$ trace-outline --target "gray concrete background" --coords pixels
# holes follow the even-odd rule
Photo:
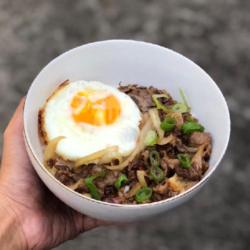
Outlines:
[[[211,250],[215,249],[228,250],[249,249],[250,239],[250,165],[249,140],[250,100],[249,95],[250,83],[250,0],[161,0],[157,1],[143,0],[132,1],[126,0],[96,0],[74,1],[60,0],[51,1],[47,0],[39,1],[25,0],[21,1],[7,0],[0,0],[0,130],[3,131],[21,96],[25,94],[32,80],[43,66],[56,56],[68,49],[87,42],[112,38],[127,38],[138,39],[157,43],[181,52],[202,66],[215,80],[223,91],[230,107],[232,122],[232,134],[230,146],[224,159],[218,170],[207,186],[192,200],[172,211],[143,223],[122,228],[115,227],[99,229],[85,234],[57,248],[58,250],[75,249],[87,249],[134,250],[139,249],[150,250],[154,249],[161,250],[175,249],[180,250]]]

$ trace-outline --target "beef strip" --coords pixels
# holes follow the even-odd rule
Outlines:
[[[87,187],[83,184],[81,184],[74,190],[77,192],[83,194],[88,192],[88,191]]]
[[[145,158],[147,153],[146,152],[139,155],[131,162],[129,164],[125,171],[125,172],[128,177],[130,181],[135,180],[137,178],[136,173],[137,170],[145,170],[147,167],[147,162],[145,162],[144,158]]]
[[[188,169],[182,168],[179,166],[178,165],[175,169],[177,174],[178,175],[185,178],[189,180],[196,181],[201,179],[203,174],[204,174],[208,167],[207,160],[210,156],[211,152],[211,148],[210,139],[209,141],[206,139],[210,138],[210,134],[209,137],[206,135],[205,134],[204,138],[202,134],[202,139],[204,139],[205,142],[209,142],[209,144],[202,144],[202,145],[198,147],[197,152],[193,155],[192,160],[192,166],[189,168]],[[199,142],[201,141],[199,137]],[[199,134],[198,134],[199,136],[201,135]]]
[[[55,160],[54,167],[58,170],[70,171],[69,165],[68,167],[66,164],[64,164],[60,163],[56,161]]]
[[[155,187],[153,188],[154,192],[161,194],[166,194],[168,190],[168,184],[167,180],[163,183],[159,184]]]
[[[175,158],[179,151],[178,151],[177,147],[171,144],[168,144],[164,145],[156,145],[156,150],[161,153],[159,154],[163,157],[166,153],[169,158]]]
[[[176,146],[177,150],[181,153],[190,153],[192,154],[197,152],[197,147],[192,147],[188,146],[185,144],[184,143],[180,138],[177,138],[176,141]]]
[[[153,87],[144,87],[136,85],[131,85],[121,86],[120,84],[119,89],[121,91],[129,95],[135,102],[143,113],[148,111],[149,109],[154,107],[155,106],[152,99],[152,95],[155,94],[165,94],[166,92]],[[172,105],[171,104],[173,103],[173,99],[171,98],[167,99],[165,98],[161,100],[164,104]]]
[[[109,203],[122,204],[124,202],[122,198],[120,197],[106,197],[102,199],[104,201]]]
[[[207,144],[204,150],[203,154],[203,158],[207,163],[209,161],[212,151],[212,144]]]
[[[115,171],[112,171],[108,170],[107,169],[105,177],[101,177],[96,179],[95,183],[99,190],[101,190],[102,194],[102,199],[110,198],[115,196],[116,194],[117,196],[117,191],[114,185],[115,182],[119,176],[119,172]]]
[[[205,144],[211,144],[212,138],[211,140],[211,135],[209,133],[203,132],[196,132],[192,133],[192,134],[189,139],[191,145],[198,146]]]
[[[112,196],[116,194],[117,192],[116,188],[112,185],[107,185],[106,187],[105,185],[104,191],[104,195],[107,196]]]
[[[85,178],[92,175],[92,169],[94,165],[95,164],[90,164],[86,166],[82,166],[77,168],[73,170],[74,174],[75,175],[79,177],[80,178]]]
[[[202,168],[201,168],[196,164],[191,164],[193,165],[189,168],[188,169],[180,167],[179,165],[175,167],[176,174],[179,176],[192,181],[197,181],[201,179],[203,173]]]
[[[108,171],[108,172],[103,180],[101,177],[100,180],[102,180],[105,184],[106,185],[113,185],[119,176],[119,172],[115,171]]]
[[[62,170],[58,170],[55,175],[56,178],[65,185],[68,186],[69,186],[75,183],[77,181],[72,177],[74,177],[71,172]]]

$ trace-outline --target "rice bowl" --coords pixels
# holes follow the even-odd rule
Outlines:
[[[226,150],[230,134],[230,121],[228,109],[224,97],[215,83],[202,69],[188,59],[177,53],[157,45],[141,42],[126,40],[110,40],[81,46],[63,54],[48,64],[39,74],[33,82],[27,96],[24,111],[24,134],[27,150],[32,163],[39,176],[51,191],[60,199],[68,205],[80,212],[95,218],[113,221],[131,221],[152,216],[176,206],[193,196],[206,182],[217,167]],[[166,200],[157,201],[153,203],[132,205],[126,204],[115,204],[96,200],[73,191],[64,185],[53,176],[44,165],[42,145],[38,133],[38,112],[40,108],[59,83],[67,79],[74,81],[79,79],[98,80],[117,87],[120,81],[128,83],[141,83],[148,87],[152,85],[159,89],[166,89],[172,94],[174,99],[179,100],[179,88],[183,89],[190,102],[194,114],[211,134],[213,139],[213,150],[210,161],[210,167],[200,181],[188,190]],[[216,124],[212,121],[216,120]]]

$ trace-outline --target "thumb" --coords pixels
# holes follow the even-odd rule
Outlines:
[[[29,162],[25,148],[25,146],[23,136],[23,117],[24,97],[19,104],[13,116],[4,133],[3,140],[4,138],[3,147],[2,167],[9,166],[15,166],[13,167],[22,166],[28,166]]]

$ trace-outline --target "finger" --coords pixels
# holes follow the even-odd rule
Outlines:
[[[106,226],[111,224],[108,222],[103,221],[91,218],[87,216],[83,215],[79,213],[77,213],[75,219],[75,221],[77,226],[77,230],[79,233],[83,233],[84,232],[95,228],[101,226]]]
[[[86,230],[90,230],[100,226],[107,226],[112,224],[109,222],[93,219],[89,217],[83,216],[84,218],[84,229]]]

